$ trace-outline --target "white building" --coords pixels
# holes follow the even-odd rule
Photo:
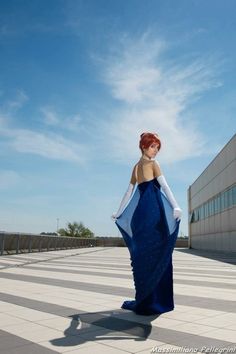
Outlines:
[[[236,133],[202,173],[188,189],[189,234],[189,247],[197,249],[224,251],[236,251]]]

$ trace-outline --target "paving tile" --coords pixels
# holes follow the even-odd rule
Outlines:
[[[43,341],[39,343],[42,346],[58,352],[62,353],[70,351],[77,349],[88,347],[93,347],[97,346],[97,343],[92,341],[87,341],[82,338],[80,338],[73,336],[69,336],[65,337],[63,336],[50,341]]]
[[[232,324],[231,324],[224,327],[226,329],[228,329],[236,331],[236,323]]]
[[[75,350],[66,352],[68,354],[87,354],[96,353],[101,354],[105,353],[110,354],[117,354],[132,353],[128,350],[122,350],[98,343],[95,344],[95,345],[91,347],[91,346],[80,348],[79,348]]]
[[[214,338],[220,340],[228,341],[234,343],[236,342],[236,331],[228,329],[224,329],[220,328],[222,329],[217,329],[211,330],[208,332],[202,334],[202,337],[207,337]]]
[[[28,341],[22,338],[16,336],[12,336],[13,335],[9,336],[1,336],[1,351],[6,350],[8,351],[9,350],[16,348],[21,348],[19,347],[24,346],[29,343],[28,342]]]
[[[9,331],[9,333],[16,335],[22,335],[25,331],[26,333],[28,332],[30,333],[40,331],[44,329],[46,327],[35,324],[37,323],[27,321],[21,324],[13,324],[9,325],[4,328],[5,331]]]
[[[124,338],[123,340],[110,340],[106,342],[106,344],[112,347],[117,348],[123,350],[127,350],[133,353],[139,352],[140,351],[147,350],[151,351],[151,349],[155,346],[160,346],[164,344],[163,342],[150,339],[140,338],[141,337],[137,337],[133,339]]]
[[[49,313],[43,312],[41,312],[36,310],[28,309],[23,309],[14,312],[14,318],[19,319],[17,318],[24,319],[30,321],[35,321],[45,319],[53,318],[56,316]]]
[[[215,327],[222,328],[227,326],[232,325],[236,323],[236,314],[232,314],[228,313],[229,314],[218,315],[209,317],[194,321],[194,323],[202,324],[203,325],[207,325]]]
[[[3,313],[5,314],[1,314],[0,319],[0,329],[4,329],[7,326],[13,324],[22,324],[26,322],[24,319],[22,319]]]
[[[215,329],[214,327],[206,326],[200,324],[190,323],[189,322],[176,326],[177,327],[172,327],[172,329],[175,329],[179,331],[184,332],[191,334],[201,335],[201,333],[205,333]]]
[[[31,343],[33,344],[29,344],[22,346],[5,350],[1,350],[1,354],[53,354],[58,353],[58,352],[45,348],[39,345],[35,344]]]
[[[202,334],[199,336],[191,334],[188,334],[190,335],[184,337],[184,338],[177,340],[173,343],[174,345],[186,347],[191,348],[196,348],[200,349],[203,347],[214,347],[212,346],[218,347],[222,347],[227,346],[231,344],[230,341],[224,340],[217,337],[213,337]]]

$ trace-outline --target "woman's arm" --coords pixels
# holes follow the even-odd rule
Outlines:
[[[180,219],[182,215],[182,211],[179,206],[168,184],[164,176],[161,171],[159,163],[158,164],[155,160],[154,162],[154,175],[165,193],[166,196],[173,208],[173,215],[175,219],[180,220]]]
[[[112,214],[112,219],[115,219],[119,217],[123,211],[131,196],[134,188],[134,185],[131,183],[130,183],[126,192],[123,197],[118,210],[117,212]]]
[[[118,210],[117,212],[112,214],[112,216],[111,216],[113,220],[119,217],[123,211],[131,196],[136,182],[136,175],[135,170],[136,164],[135,167],[133,169],[132,174],[128,188],[126,192],[123,197]]]

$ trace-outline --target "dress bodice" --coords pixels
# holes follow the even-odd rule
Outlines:
[[[153,179],[146,181],[144,181],[138,184],[137,186],[141,192],[141,190],[145,190],[149,184],[151,184],[155,185],[159,190],[161,186],[160,185],[156,178],[153,178]]]

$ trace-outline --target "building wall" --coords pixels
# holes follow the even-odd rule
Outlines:
[[[188,193],[189,227],[189,247],[199,249],[203,249],[229,251],[236,251],[236,133],[209,165],[189,188]]]

